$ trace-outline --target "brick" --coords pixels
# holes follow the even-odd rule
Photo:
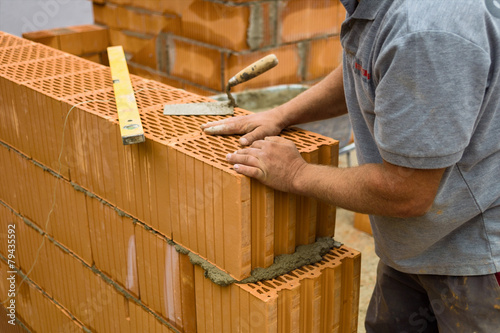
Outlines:
[[[53,33],[49,30],[39,30],[41,31],[36,31],[23,34],[23,38],[52,47],[58,49],[60,49],[59,41],[59,37]]]
[[[129,7],[118,7],[117,11],[119,27],[126,30],[147,34],[156,35],[163,31],[175,34],[179,34],[181,30],[181,20],[179,16],[165,15],[157,13],[153,13],[142,10]]]
[[[109,45],[110,47],[108,28],[103,27],[96,25],[82,25],[80,26],[75,26],[71,27],[73,31],[81,34],[82,42],[82,47],[83,51],[82,54],[95,53],[102,52],[106,50]]]
[[[202,269],[195,266],[195,284],[197,327],[204,327],[205,332],[236,331],[261,332],[351,332],[357,330],[357,307],[359,296],[360,264],[360,253],[345,247],[331,250],[318,264],[305,266],[271,280],[262,281],[254,284],[234,284],[228,287],[221,287],[204,278]]]
[[[169,85],[169,86],[181,88],[183,85],[181,81],[173,79],[174,78],[169,77],[163,73],[155,70],[138,65],[132,62],[129,62],[128,65],[130,73],[149,79],[153,80]]]
[[[69,182],[55,177],[30,161],[13,151],[8,151],[4,146],[0,146],[0,155],[3,161],[9,161],[11,169],[4,168],[4,175],[18,186],[9,188],[17,190],[17,196],[21,195],[33,204],[28,204],[24,202],[13,200],[4,194],[0,193],[0,198],[14,210],[21,212],[27,217],[35,220],[40,228],[70,249],[83,260],[89,264],[93,262],[90,244],[84,194],[75,191]],[[57,186],[57,195],[53,201],[54,187]],[[32,181],[23,174],[29,174],[33,176]],[[77,233],[80,237],[72,238],[73,233]],[[46,221],[52,208],[50,220]],[[24,170],[19,174],[14,170]],[[42,203],[37,205],[34,203]]]
[[[356,213],[354,215],[354,228],[358,229],[371,235],[373,235],[373,234],[370,222],[369,215],[366,214]]]
[[[119,30],[111,28],[110,31],[110,44],[114,46],[121,45],[126,53],[137,54],[148,48],[155,39],[155,37],[150,35],[146,35]]]
[[[118,20],[118,6],[111,4],[98,4],[94,3],[93,6],[94,19],[95,23],[101,24],[110,28],[121,28],[121,21]]]
[[[16,318],[25,324],[29,323],[30,330],[40,332],[58,332],[62,329],[67,332],[84,332],[81,324],[69,317],[67,313],[58,305],[43,294],[41,290],[32,283],[27,281],[21,285],[19,276],[16,282]],[[5,271],[10,270],[5,262],[0,260],[0,268]],[[14,332],[10,329],[15,326],[10,325],[5,328],[7,332]],[[4,295],[8,295],[8,289],[1,290]]]
[[[132,2],[132,0],[107,0],[108,2],[113,3],[119,5],[130,5]]]
[[[277,57],[279,62],[276,67],[261,75],[251,80],[232,88],[231,91],[237,92],[248,89],[259,88],[277,85],[294,83],[300,81],[300,61],[296,45],[287,45],[265,51],[259,51],[242,54],[229,54],[225,59],[226,64],[224,76],[224,86],[231,77],[247,66],[265,56],[269,54],[274,53]]]
[[[279,38],[282,43],[292,42],[302,40],[309,39],[313,37],[321,35],[338,34],[340,25],[338,21],[338,7],[343,7],[339,1],[330,1],[298,0],[291,0],[279,3],[279,19],[278,23],[280,34]]]
[[[22,301],[16,309],[21,320],[30,327],[47,327],[52,329],[41,329],[41,331],[66,331],[86,327],[85,331],[108,332],[118,328],[120,332],[138,331],[134,327],[152,327],[157,332],[174,332],[171,326],[167,326],[149,313],[150,309],[145,309],[130,299],[132,295],[126,297],[101,276],[90,267],[82,264],[80,260],[67,253],[50,240],[46,239],[36,265],[21,289],[17,288],[21,292],[17,295]],[[24,241],[19,246],[18,250],[26,267],[22,268],[24,273],[30,268],[29,263],[35,256],[38,244],[40,244],[43,236],[27,225],[21,218],[16,216],[16,239]],[[26,291],[28,287],[36,286],[37,291],[44,290],[43,295]],[[64,277],[57,280],[53,279],[54,274]],[[190,269],[181,271],[188,277]]]
[[[157,71],[157,54],[156,50],[157,46],[156,39],[152,39],[147,43],[145,43],[141,51],[134,54],[132,56],[130,59],[130,62],[150,68]]]
[[[310,47],[307,58],[306,72],[305,79],[308,80],[312,80],[326,76],[337,67],[341,64],[342,58],[342,49],[339,37],[337,36],[315,40],[310,42]]]
[[[102,64],[101,57],[101,53],[94,53],[96,54],[86,55],[85,55],[80,56],[84,59],[97,63]]]
[[[192,329],[196,327],[194,312],[195,297],[194,292],[194,269],[187,255],[179,254],[172,245],[167,244],[165,240],[137,225],[136,230],[138,250],[137,260],[139,272],[147,272],[147,274],[143,274],[139,280],[141,288],[141,301],[157,313],[161,314],[162,316],[178,329],[188,328]]]
[[[216,49],[203,46],[189,41],[177,39],[173,39],[169,48],[169,75],[187,80],[215,90],[221,89],[222,77],[222,60],[222,56],[220,51]]]
[[[247,33],[250,21],[250,8],[245,6],[231,6],[219,3],[198,0],[193,2],[183,13],[182,20],[182,31],[184,36],[189,38],[225,48],[233,50],[242,50],[248,48],[247,41]]]
[[[76,55],[80,55],[84,53],[82,35],[78,33],[73,32],[73,31],[68,29],[67,33],[59,33],[59,44],[60,50],[68,53]]]
[[[218,94],[222,91],[218,91],[212,90],[202,86],[191,84],[187,82],[182,82],[182,88],[185,90],[198,95],[205,96],[213,96]]]
[[[135,7],[142,8],[151,11],[155,12],[173,14],[173,15],[182,16],[182,15],[188,7],[192,5],[195,0],[131,0],[131,5]]]

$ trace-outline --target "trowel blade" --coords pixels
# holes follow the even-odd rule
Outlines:
[[[230,115],[234,114],[234,108],[230,106],[228,102],[210,102],[208,103],[197,103],[175,104],[168,104],[164,106],[164,115]]]

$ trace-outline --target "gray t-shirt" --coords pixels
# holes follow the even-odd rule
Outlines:
[[[410,168],[425,169],[447,168],[431,210],[422,217],[405,219],[371,216],[377,255],[388,265],[403,272],[419,274],[466,275],[482,275],[500,271],[500,7],[500,0],[461,0],[447,1],[425,0],[360,0],[341,0],[349,13],[342,26],[341,39],[344,50],[344,83],[347,103],[355,137],[359,163],[381,163],[383,159],[393,164]]]

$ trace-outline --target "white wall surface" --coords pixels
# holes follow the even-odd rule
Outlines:
[[[75,25],[92,24],[93,20],[92,4],[90,0],[0,0],[0,30],[15,35],[20,36],[26,32],[66,27]]]

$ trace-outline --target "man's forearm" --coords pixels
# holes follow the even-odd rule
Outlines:
[[[390,165],[385,164],[370,164],[349,168],[338,168],[311,164],[307,164],[295,177],[294,184],[295,193],[316,198],[328,202],[333,205],[353,211],[376,215],[396,217],[411,217],[423,215],[428,211],[432,204],[444,169],[438,170],[415,170]]]
[[[288,126],[335,117],[347,113],[347,109],[344,92],[343,85],[342,66],[339,66],[324,79],[318,83],[288,102],[276,108],[276,111],[281,112],[285,125]]]

